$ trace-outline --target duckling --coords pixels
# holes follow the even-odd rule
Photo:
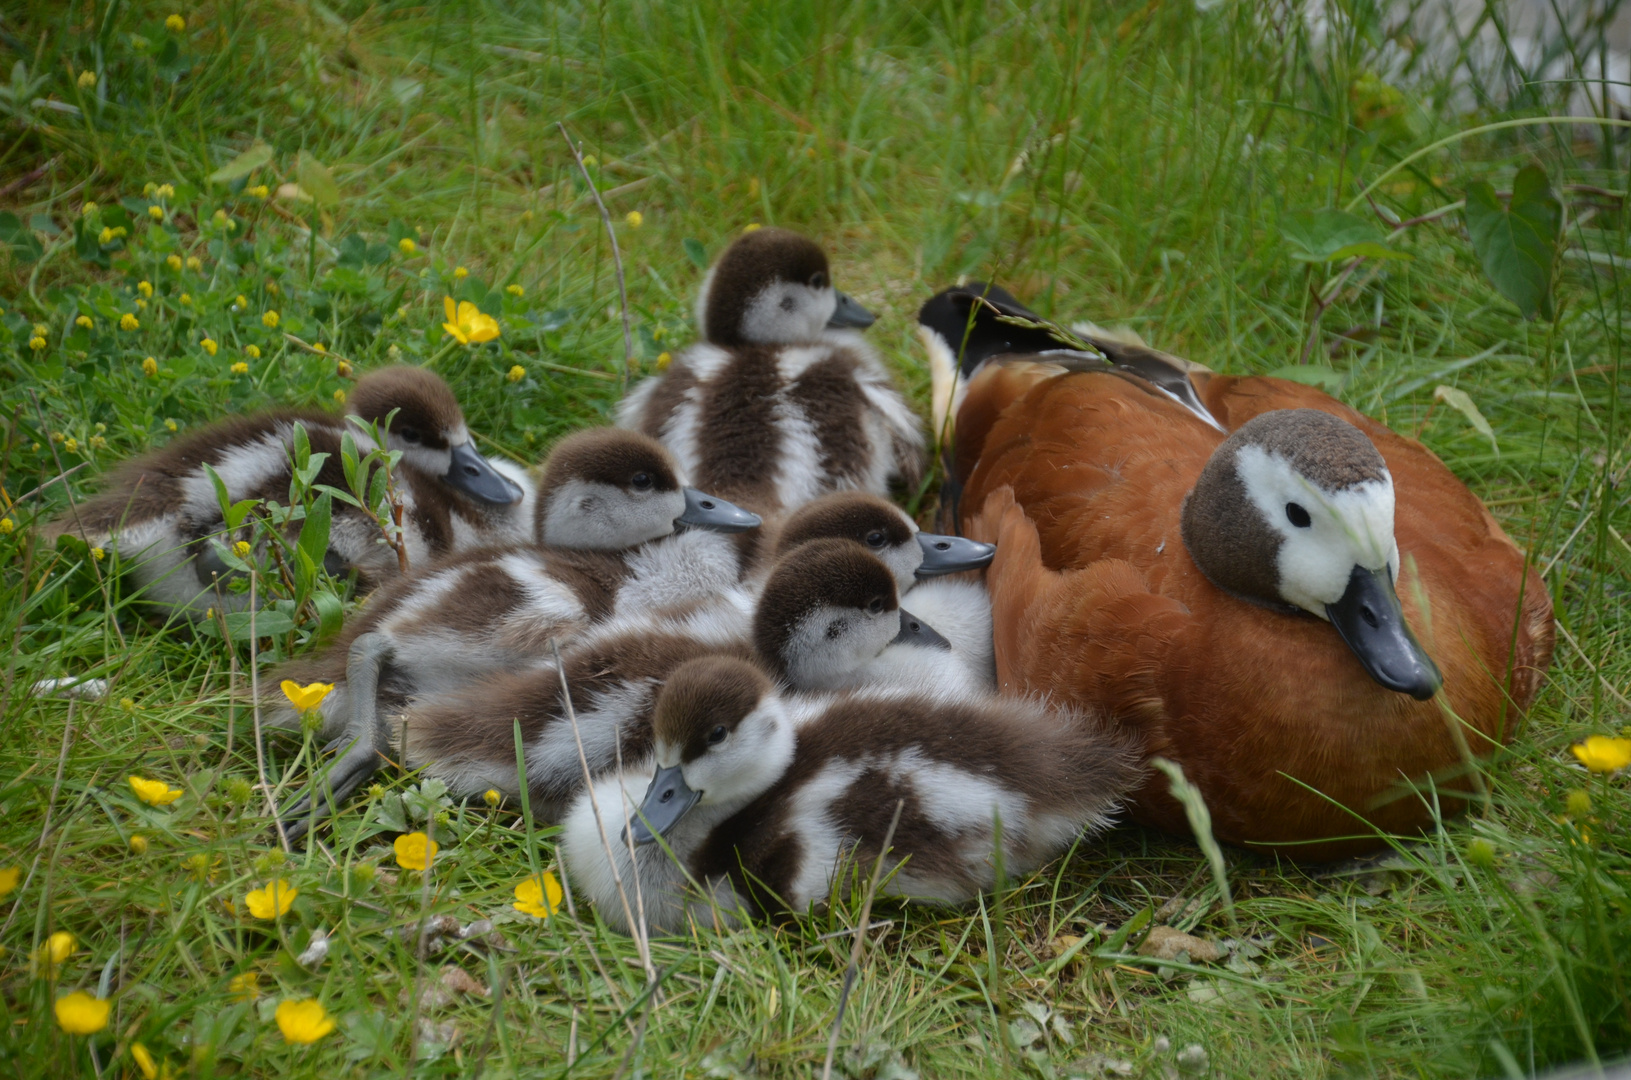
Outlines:
[[[884,894],[942,904],[961,903],[998,884],[997,830],[1000,822],[1001,865],[1010,876],[1028,873],[1060,854],[1081,834],[1103,828],[1142,773],[1134,740],[1091,714],[1050,711],[1032,700],[990,697],[967,703],[928,696],[861,692],[803,697],[782,696],[759,669],[733,656],[690,660],[673,671],[654,706],[651,759],[598,780],[576,799],[565,817],[561,847],[579,895],[591,898],[609,924],[628,931],[608,857],[631,890],[637,867],[647,924],[658,933],[681,933],[690,921],[732,923],[768,914],[808,911],[842,889],[849,860],[868,865],[877,857],[900,807],[892,842],[884,855]]]
[[[891,569],[900,592],[922,587],[924,579],[985,568],[995,555],[995,546],[960,537],[922,532],[902,510],[884,498],[864,492],[837,492],[814,499],[777,521],[772,530],[774,538],[766,547],[765,570],[774,565],[799,545],[818,538],[846,538],[864,546]]]
[[[875,684],[964,697],[989,690],[946,639],[898,605],[893,574],[881,561],[853,541],[826,537],[802,545],[783,559],[756,600],[748,587],[693,598],[689,606],[624,611],[583,631],[563,649],[562,660],[590,770],[597,774],[649,751],[649,716],[657,689],[669,671],[689,658],[727,651],[757,659],[798,690]],[[381,647],[381,630],[358,636],[350,652],[350,724],[338,743],[355,740],[362,749],[336,767],[337,791],[360,782],[354,772],[373,765],[395,722],[409,763],[440,779],[457,795],[475,795],[491,788],[518,795],[512,724],[521,721],[531,806],[543,820],[557,816],[582,779],[582,767],[560,695],[560,673],[540,648],[515,650],[478,682],[466,675],[434,685],[418,668],[432,665],[425,655],[403,664],[409,649],[393,646],[393,683],[378,694],[377,674],[358,658]],[[451,657],[471,646],[453,637],[440,643]],[[301,801],[289,814],[307,813],[311,804]],[[302,834],[306,822],[296,822],[293,835]],[[358,685],[375,688],[365,696]]]
[[[270,681],[264,702],[273,727],[297,727],[300,717],[271,690],[282,678],[335,685],[322,704],[322,733],[352,747],[333,772],[337,798],[369,776],[377,764],[377,696],[399,703],[426,693],[444,692],[536,659],[551,638],[565,637],[620,613],[711,600],[736,588],[741,574],[738,548],[724,535],[757,527],[760,519],[729,503],[681,485],[670,454],[646,435],[615,429],[590,429],[567,437],[549,454],[537,489],[535,524],[537,543],[483,548],[451,556],[379,592],[329,647],[284,665]],[[737,622],[745,621],[750,602],[743,600]]]
[[[314,482],[346,490],[340,448],[347,425],[341,417],[312,410],[282,410],[222,420],[117,468],[102,494],[60,516],[47,535],[73,531],[95,546],[116,546],[147,600],[193,616],[216,606],[243,607],[248,598],[214,586],[230,573],[210,542],[226,534],[217,492],[203,469],[208,464],[226,486],[231,501],[254,498],[289,501],[295,424],[304,426],[313,454],[328,455]],[[411,565],[470,545],[524,538],[530,525],[530,481],[518,467],[478,455],[452,390],[436,374],[415,367],[390,367],[362,376],[351,396],[345,416],[381,424],[395,410],[387,437],[388,448],[404,452],[395,479],[405,504],[403,540]],[[355,569],[365,590],[398,574],[399,560],[369,512],[336,500],[325,566],[336,576]],[[355,427],[351,434],[361,454],[372,448],[372,441]]]
[[[957,475],[965,482],[962,520],[972,535],[1001,543],[988,573],[1000,688],[1114,713],[1140,725],[1150,752],[1178,761],[1206,798],[1217,838],[1310,859],[1344,857],[1377,845],[1371,830],[1406,831],[1429,823],[1420,799],[1388,797],[1402,781],[1436,776],[1446,811],[1467,753],[1487,754],[1511,735],[1537,691],[1552,650],[1551,602],[1541,578],[1474,495],[1432,453],[1313,388],[1276,378],[1220,376],[1178,361],[1148,380],[1127,364],[1108,371],[1037,353],[989,356],[970,382],[956,417]],[[1128,803],[1135,821],[1186,832],[1188,819],[1159,777]],[[1148,349],[1137,356],[1148,371],[1165,361]]]
[[[664,374],[642,381],[618,406],[618,424],[660,438],[696,482],[768,516],[797,506],[829,491],[858,490],[887,495],[892,483],[914,488],[922,475],[924,442],[921,425],[892,382],[879,357],[854,329],[871,324],[872,316],[833,288],[826,256],[814,241],[781,229],[762,229],[743,235],[726,250],[704,281],[696,312],[701,340],[681,353]]]

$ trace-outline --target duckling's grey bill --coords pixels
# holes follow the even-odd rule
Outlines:
[[[900,631],[890,644],[941,649],[948,651],[952,649],[951,643],[926,622],[902,608],[900,612]]]
[[[1387,567],[1375,571],[1355,565],[1347,589],[1339,600],[1326,606],[1326,612],[1332,624],[1374,680],[1386,688],[1422,700],[1430,699],[1442,685],[1442,676],[1436,665],[1416,640],[1406,622]]]
[[[685,783],[680,765],[657,770],[628,831],[628,838],[632,845],[639,846],[652,843],[660,836],[666,835],[700,799],[702,793],[691,790]]]
[[[923,552],[923,560],[914,575],[921,578],[983,568],[991,562],[996,552],[995,546],[956,536],[920,533],[916,537]]]
[[[846,294],[839,292],[837,296],[837,303],[834,313],[827,324],[828,328],[847,328],[864,329],[872,325],[877,320],[873,314]]]
[[[496,505],[512,505],[521,501],[524,495],[523,488],[501,474],[466,441],[452,448],[450,468],[443,478],[446,483],[480,501]]]
[[[744,532],[759,527],[762,523],[761,517],[730,502],[689,487],[682,489],[685,500],[686,509],[676,521],[678,525],[726,533]]]

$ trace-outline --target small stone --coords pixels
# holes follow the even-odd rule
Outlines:
[[[1191,962],[1208,963],[1218,961],[1223,956],[1218,947],[1210,941],[1187,934],[1169,926],[1157,926],[1151,930],[1145,940],[1138,948],[1138,955],[1161,960],[1175,960],[1182,954],[1186,954]]]
[[[447,991],[454,994],[488,997],[490,989],[459,966],[450,964],[442,967],[440,974],[440,982]]]
[[[300,966],[309,970],[313,970],[322,964],[328,955],[330,944],[328,934],[323,930],[319,929],[314,931],[308,947],[295,959]]]

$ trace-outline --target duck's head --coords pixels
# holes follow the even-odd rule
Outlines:
[[[827,257],[817,244],[796,232],[763,227],[743,235],[733,242],[709,271],[700,292],[697,309],[698,332],[703,339],[720,346],[801,344],[820,340],[826,329],[847,328],[864,329],[876,320],[864,307],[833,287]]]
[[[779,559],[766,583],[755,611],[753,633],[755,648],[768,669],[797,689],[829,689],[844,686],[854,669],[877,657],[891,643],[949,650],[946,639],[900,605],[893,573],[883,562],[855,542],[844,539],[818,539],[801,544]]]
[[[1256,603],[1304,610],[1330,622],[1374,679],[1383,686],[1424,700],[1441,686],[1441,674],[1408,628],[1395,589],[1400,557],[1394,535],[1394,488],[1386,464],[1372,442],[1354,426],[1322,410],[1298,409],[1267,412],[1244,424],[1215,450],[1182,508],[1182,536],[1195,565],[1220,589]]]
[[[521,487],[497,471],[475,448],[458,403],[445,381],[432,372],[412,366],[391,366],[361,376],[350,396],[346,412],[370,423],[382,424],[394,412],[386,438],[388,449],[402,451],[404,462],[441,480],[453,488],[481,502],[494,505],[514,505],[525,496]]]
[[[736,658],[719,656],[690,660],[672,671],[654,705],[653,732],[656,772],[631,825],[629,837],[635,844],[647,844],[669,831],[697,805],[735,808],[750,802],[776,782],[790,764],[796,743],[792,725],[770,680],[753,665]]]
[[[555,445],[543,467],[535,510],[535,538],[540,544],[582,550],[621,551],[689,527],[736,533],[757,527],[762,519],[732,503],[682,485],[673,456],[654,439],[637,432],[614,428],[591,428],[569,435]]]
[[[915,580],[983,567],[993,561],[995,546],[954,536],[921,532],[904,512],[882,497],[860,492],[839,492],[813,500],[788,517],[780,530],[772,557],[778,560],[800,545],[815,539],[830,538],[846,539],[861,545],[884,563],[892,572],[897,589],[904,592]]]

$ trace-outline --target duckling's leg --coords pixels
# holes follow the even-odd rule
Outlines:
[[[358,637],[350,647],[347,666],[347,689],[352,710],[345,731],[323,749],[327,752],[349,747],[327,772],[327,794],[320,812],[327,813],[377,771],[381,760],[381,751],[390,746],[390,731],[378,713],[377,700],[380,668],[393,652],[389,639],[382,633],[366,633]],[[318,778],[308,793],[279,815],[286,822],[285,833],[292,842],[303,837],[315,820],[314,812],[323,778]]]

